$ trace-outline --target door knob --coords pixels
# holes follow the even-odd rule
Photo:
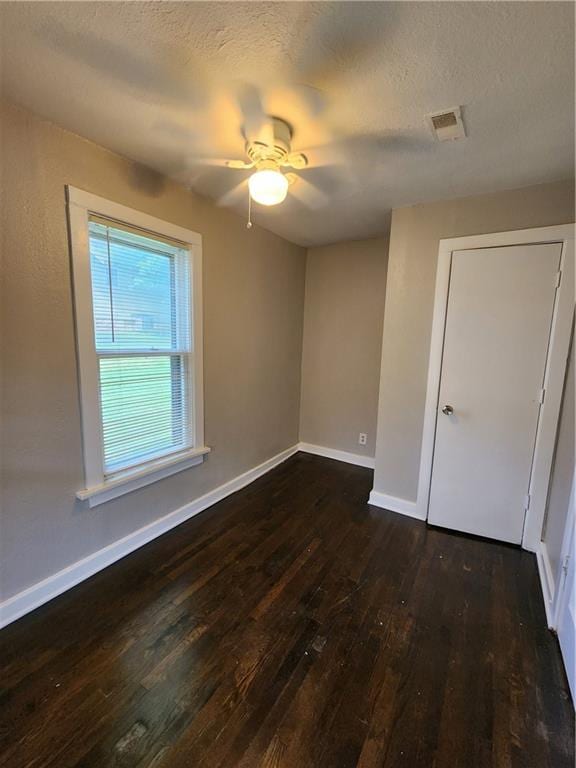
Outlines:
[[[446,415],[452,415],[454,412],[453,407],[450,405],[446,404],[442,409],[442,412]]]

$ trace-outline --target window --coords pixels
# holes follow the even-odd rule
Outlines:
[[[108,475],[194,446],[188,406],[192,382],[189,377],[191,352],[190,328],[188,251],[181,246],[148,234],[134,233],[113,222],[89,214],[89,243],[95,344],[100,384],[100,403],[103,438],[104,473]]]
[[[208,450],[203,444],[201,316],[201,238],[196,234],[69,187],[68,192],[80,378],[86,487],[77,494],[92,506],[202,461]]]

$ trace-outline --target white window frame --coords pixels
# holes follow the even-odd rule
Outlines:
[[[202,463],[210,449],[204,445],[203,384],[202,273],[202,239],[199,234],[68,185],[67,197],[76,326],[76,335],[82,428],[85,487],[77,492],[76,496],[93,507],[168,476]],[[95,215],[163,237],[180,242],[190,253],[191,294],[190,305],[193,356],[189,371],[192,398],[190,403],[194,447],[185,451],[156,459],[134,468],[106,476],[104,468],[99,372],[95,341],[89,242],[89,215]]]

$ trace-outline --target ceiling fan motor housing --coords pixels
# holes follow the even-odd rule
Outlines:
[[[290,126],[284,121],[273,116],[256,137],[248,139],[246,145],[246,153],[257,168],[283,165],[290,151],[290,144],[292,133]]]

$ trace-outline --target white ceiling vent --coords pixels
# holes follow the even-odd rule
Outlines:
[[[466,137],[460,107],[453,108],[439,111],[427,115],[427,120],[431,127],[434,134],[439,141],[444,141],[460,139]]]

